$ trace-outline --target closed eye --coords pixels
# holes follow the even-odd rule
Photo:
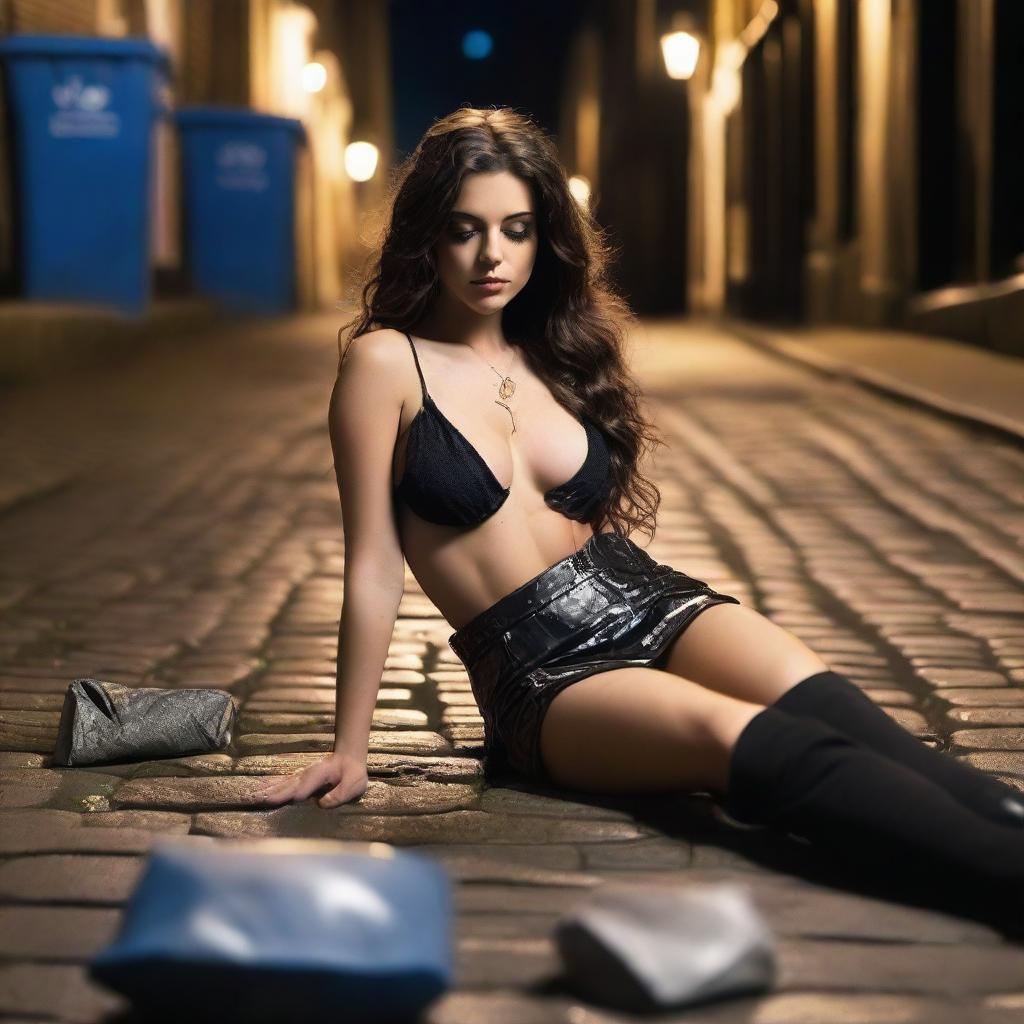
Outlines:
[[[530,237],[531,232],[528,229],[520,232],[512,231],[505,231],[504,234],[513,241],[519,243],[523,242]],[[453,234],[452,237],[455,241],[462,243],[467,241],[478,232],[474,230],[467,231]]]

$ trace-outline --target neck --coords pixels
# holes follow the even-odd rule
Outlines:
[[[516,348],[506,340],[502,326],[502,311],[497,309],[494,313],[480,314],[468,308],[462,302],[454,303],[446,293],[441,293],[428,312],[415,324],[415,331],[421,337],[465,346],[492,362],[507,362]]]

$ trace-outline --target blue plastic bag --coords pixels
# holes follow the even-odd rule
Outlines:
[[[88,964],[89,977],[125,995],[141,1008],[177,1017],[289,1021],[302,1019],[375,1021],[412,1018],[451,985],[453,972],[453,917],[451,883],[445,870],[430,858],[382,844],[272,838],[197,845],[194,838],[157,843],[128,902],[117,938]]]

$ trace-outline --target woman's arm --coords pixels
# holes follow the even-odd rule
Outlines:
[[[328,786],[318,803],[325,808],[361,796],[367,787],[366,758],[376,699],[404,585],[405,567],[392,504],[392,461],[403,402],[402,334],[386,328],[359,336],[351,342],[336,379],[329,403],[328,425],[340,498],[344,539],[344,580],[338,639],[334,750],[325,760],[256,791],[260,798],[274,802],[301,800]]]
[[[391,466],[402,406],[401,373],[396,370],[397,338],[405,341],[397,331],[381,330],[353,339],[331,394],[328,420],[341,506],[345,542],[343,599],[339,629],[335,731],[335,752],[347,752],[365,759],[376,699],[404,585],[404,559],[392,507]]]

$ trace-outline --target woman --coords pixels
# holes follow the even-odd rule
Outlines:
[[[342,507],[346,553],[334,750],[327,758],[264,789],[269,802],[299,801],[327,787],[319,806],[335,807],[365,792],[369,725],[404,583],[404,561],[455,631],[448,642],[466,666],[484,720],[487,760],[561,787],[598,792],[704,791],[716,798],[721,818],[740,827],[774,826],[877,863],[910,857],[971,872],[978,878],[1018,883],[1024,863],[1024,807],[1013,789],[919,742],[795,636],[707,583],[651,559],[627,534],[640,528],[653,537],[659,490],[640,474],[641,458],[659,441],[641,414],[638,391],[622,359],[622,342],[632,315],[605,278],[610,249],[596,225],[574,200],[553,144],[530,120],[508,109],[460,109],[432,126],[395,178],[389,223],[331,397],[329,424]]]

